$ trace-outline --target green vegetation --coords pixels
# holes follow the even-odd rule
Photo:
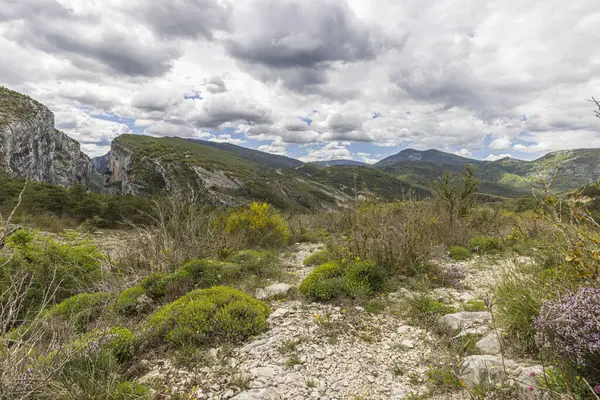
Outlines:
[[[233,235],[243,237],[247,242],[249,246],[257,246],[267,248],[276,248],[281,247],[288,243],[290,236],[289,227],[283,218],[267,203],[252,203],[250,207],[234,212],[227,218],[225,231]]]
[[[449,255],[451,259],[459,261],[466,260],[470,258],[471,257],[471,253],[466,248],[459,246],[451,246],[449,250]]]
[[[48,315],[52,317],[61,317],[65,320],[78,331],[85,331],[91,322],[99,318],[105,311],[109,303],[114,297],[111,293],[100,292],[96,293],[81,293],[66,299],[50,309]]]
[[[105,258],[98,248],[88,240],[79,238],[74,235],[64,235],[59,241],[36,232],[23,229],[16,232],[7,239],[6,246],[11,255],[7,257],[0,254],[0,293],[7,291],[16,281],[28,282],[21,313],[24,315],[46,305],[60,302],[82,291],[91,291],[95,283],[99,281],[101,276],[101,266]]]
[[[304,265],[311,266],[317,266],[323,264],[327,262],[332,261],[332,256],[328,250],[327,249],[323,249],[313,254],[306,258],[303,262]]]
[[[23,194],[23,200],[14,218],[13,223],[23,223],[46,230],[60,231],[64,228],[72,228],[83,223],[102,228],[115,228],[126,219],[135,223],[147,222],[144,212],[148,211],[148,200],[141,197],[125,195],[114,196],[88,192],[84,186],[78,185],[68,189],[60,186],[36,182],[29,182]],[[19,194],[24,187],[25,181],[20,179],[13,179],[0,172],[0,212],[7,215],[17,203]]]
[[[490,236],[479,236],[472,238],[469,242],[469,249],[473,252],[480,254],[493,253],[500,251],[504,248],[504,243],[503,245],[502,239],[496,237]]]
[[[217,341],[237,341],[259,333],[266,327],[266,319],[270,311],[266,304],[240,291],[226,287],[214,287],[212,288],[193,291],[173,302],[162,307],[149,317],[147,321],[147,329],[150,335],[157,337],[162,337],[174,344],[181,345],[188,343],[202,345]]]
[[[381,290],[384,280],[384,271],[374,263],[370,262],[353,261],[349,262],[339,262],[333,261],[321,265],[313,270],[309,276],[302,282],[299,288],[300,292],[311,300],[319,300],[323,301],[332,300],[342,296],[353,298],[365,298]]]

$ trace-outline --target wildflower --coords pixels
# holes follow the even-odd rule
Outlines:
[[[529,391],[533,391],[534,389],[534,387],[532,386],[528,386],[527,390]]]
[[[595,387],[594,385],[594,391],[596,394],[600,394],[600,385],[596,385]]]
[[[530,377],[535,377],[536,375],[535,371],[532,370],[529,374]]]

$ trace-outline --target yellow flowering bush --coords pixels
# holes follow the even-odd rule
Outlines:
[[[245,242],[249,245],[267,248],[276,248],[281,247],[288,243],[290,236],[289,226],[279,213],[267,203],[258,202],[254,202],[248,207],[234,212],[229,215],[226,220],[225,227],[226,232]]]

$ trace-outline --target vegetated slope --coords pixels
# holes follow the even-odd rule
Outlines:
[[[337,160],[319,161],[312,162],[309,164],[313,164],[315,165],[328,167],[333,166],[362,166],[367,167],[371,165],[369,164],[358,161],[346,159],[335,159]]]
[[[411,184],[427,186],[431,182],[446,173],[459,174],[467,166],[473,167],[476,178],[481,181],[481,191],[488,194],[506,197],[517,197],[530,194],[533,187],[537,187],[540,177],[545,176],[549,178],[554,175],[552,188],[558,192],[566,192],[595,182],[600,175],[600,149],[582,149],[561,151],[550,153],[533,161],[524,161],[507,157],[493,162],[474,160],[435,150],[420,151],[411,149],[406,149],[375,164],[375,167],[395,176]]]
[[[37,181],[69,186],[86,182],[89,168],[89,158],[80,151],[80,144],[63,133],[55,129],[53,113],[45,106],[27,96],[0,86],[0,172],[4,172],[14,177],[22,177]]]
[[[385,172],[363,167],[337,167],[327,168],[304,164],[296,160],[252,150],[229,144],[219,144],[176,138],[159,138],[137,135],[123,135],[114,140],[111,148],[109,190],[115,193],[150,195],[163,191],[182,190],[194,190],[206,203],[218,205],[238,205],[254,200],[268,201],[279,208],[326,209],[337,207],[356,197],[370,192],[383,199],[389,200],[398,199],[412,190],[421,195],[429,194],[427,189],[416,187],[399,180]],[[290,169],[281,166],[293,164]]]
[[[310,179],[338,189],[353,197],[366,195],[370,192],[387,201],[402,199],[414,194],[418,197],[428,196],[432,193],[428,189],[430,182],[423,185],[408,182],[384,171],[368,167],[356,166],[342,166],[322,167],[310,164],[306,164],[296,170]]]
[[[189,141],[201,144],[205,146],[213,147],[222,150],[235,154],[239,158],[265,166],[277,168],[281,168],[296,167],[304,164],[302,161],[284,156],[264,152],[239,146],[227,143],[213,142],[195,139],[188,139]]]

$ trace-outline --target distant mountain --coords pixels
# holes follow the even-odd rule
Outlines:
[[[328,167],[331,166],[362,166],[366,167],[371,165],[369,164],[358,161],[346,159],[336,159],[338,160],[318,161],[313,162],[309,163],[311,164]]]
[[[425,162],[436,165],[465,165],[482,163],[480,161],[448,153],[433,149],[423,151],[412,149],[405,149],[394,155],[388,157],[375,164],[375,166],[380,168],[403,162]]]
[[[600,149],[581,149],[560,151],[549,153],[533,161],[520,160],[507,157],[494,161],[483,161],[471,159],[435,150],[420,151],[411,149],[406,149],[377,163],[374,167],[414,185],[428,186],[428,182],[436,179],[445,173],[460,174],[466,166],[472,166],[476,176],[481,182],[481,192],[506,197],[515,197],[531,193],[531,189],[537,186],[540,177],[556,171],[552,187],[555,191],[566,192],[595,182],[600,176]]]

